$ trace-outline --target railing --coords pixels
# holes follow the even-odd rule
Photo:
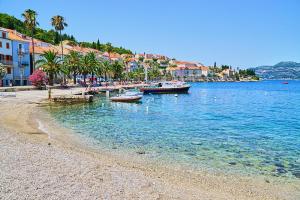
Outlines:
[[[29,79],[27,78],[29,77],[24,75],[23,77],[19,76],[14,76],[13,78],[16,80],[21,80],[21,79],[25,80]]]
[[[22,55],[29,54],[29,50],[21,49],[16,50],[18,51],[18,55]]]
[[[26,66],[30,65],[29,64],[29,62],[27,61],[21,61],[21,65]]]
[[[6,60],[0,59],[0,63],[2,63],[4,65],[13,65],[13,61],[9,60]]]

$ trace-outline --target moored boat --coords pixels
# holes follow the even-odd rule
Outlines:
[[[118,96],[112,97],[109,99],[114,102],[136,102],[140,100],[141,98],[142,100],[142,94],[139,92],[133,92],[129,91],[122,94]]]
[[[146,94],[152,93],[153,94],[159,94],[178,93],[187,93],[190,87],[190,85],[184,82],[176,81],[166,81],[164,82],[160,82],[156,84],[146,87],[140,88],[140,91],[145,93]]]

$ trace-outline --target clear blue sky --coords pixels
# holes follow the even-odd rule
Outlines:
[[[95,41],[99,38],[102,43],[110,42],[118,46],[123,46],[136,52],[157,53],[183,60],[198,61],[211,66],[215,61],[219,64],[227,64],[237,67],[250,67],[267,64],[275,64],[280,61],[295,61],[300,62],[300,0],[294,0],[164,0],[87,0],[83,1],[71,0],[0,0],[0,11],[21,18],[21,14],[25,9],[30,8],[38,12],[38,20],[42,28],[50,29],[50,18],[58,14],[65,17],[69,26],[64,32],[74,35],[79,41]]]

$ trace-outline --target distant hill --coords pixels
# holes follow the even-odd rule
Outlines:
[[[84,47],[88,47],[96,49],[102,51],[106,51],[109,47],[113,53],[114,52],[121,54],[132,54],[132,50],[126,49],[122,47],[116,47],[111,45],[113,44],[109,43],[103,44],[98,41],[90,42],[84,42],[86,41],[78,42],[76,39],[73,35],[63,34],[62,35],[62,39],[72,41],[79,44]],[[14,17],[5,13],[0,13],[0,27],[6,28],[18,31],[19,32],[26,35],[30,35],[30,31],[26,28],[24,23],[21,20]],[[38,26],[35,30],[34,37],[35,38],[45,42],[50,43],[55,45],[59,44],[60,40],[60,36],[59,35],[56,31],[52,29],[50,30],[46,30],[39,27]],[[92,31],[92,26],[91,29]]]
[[[261,66],[254,68],[255,72],[260,78],[265,79],[300,79],[300,63],[292,62],[288,61],[290,62],[281,62],[273,66]]]

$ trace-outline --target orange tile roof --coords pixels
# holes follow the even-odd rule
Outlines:
[[[8,39],[13,40],[21,41],[25,42],[29,42],[29,37],[14,30],[5,28],[0,28],[3,30],[7,32],[8,32]]]
[[[61,53],[61,50],[56,46],[52,45],[50,46],[34,46],[35,55],[36,54],[42,54],[46,51],[53,51],[57,53]],[[34,52],[33,51],[33,49],[31,45],[30,47],[30,53]]]
[[[179,67],[178,66],[176,67],[169,67],[166,69],[170,71],[181,70],[197,70],[208,71],[208,67],[202,66],[195,66],[197,65],[193,66]]]

